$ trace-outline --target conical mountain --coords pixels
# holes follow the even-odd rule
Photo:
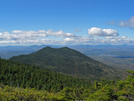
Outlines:
[[[106,78],[110,79],[108,78],[120,77],[124,76],[120,73],[124,71],[122,70],[120,70],[110,66],[104,64],[95,60],[94,60],[87,56],[75,50],[71,49],[67,47],[58,48],[58,49],[53,48],[49,47],[46,47],[42,49],[34,53],[33,53],[26,55],[15,56],[11,58],[10,59],[10,60],[17,61],[21,63],[26,63],[38,66],[45,69],[45,68],[50,69],[53,71],[55,71],[66,74],[78,77],[90,78],[92,79]]]

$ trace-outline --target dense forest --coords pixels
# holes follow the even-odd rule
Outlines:
[[[88,80],[81,79],[77,78],[74,78],[70,76],[64,75],[59,73],[53,72],[49,70],[45,70],[41,69],[38,67],[26,64],[22,64],[17,62],[13,62],[9,60],[0,59],[0,82],[5,85],[13,86],[17,86],[25,88],[28,87],[35,88],[39,90],[42,89],[49,91],[59,91],[63,89],[65,87],[75,87],[77,84],[77,87],[86,87],[86,88],[90,86],[91,84],[92,83]]]
[[[123,80],[118,79],[108,80],[103,80],[91,82],[90,80],[85,80],[80,78],[76,78],[69,76],[61,74],[47,70],[41,69],[38,67],[32,65],[17,63],[19,62],[13,62],[9,60],[0,59],[0,100],[3,101],[21,101],[19,100],[28,101],[73,101],[77,100],[92,101],[110,101],[114,100],[121,101],[133,101],[134,99],[134,71],[127,71],[132,75],[128,75],[127,79],[123,81]]]

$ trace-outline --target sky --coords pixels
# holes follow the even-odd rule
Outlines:
[[[129,45],[134,45],[134,0],[0,0],[0,46],[17,45],[73,45]]]

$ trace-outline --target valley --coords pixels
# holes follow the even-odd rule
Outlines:
[[[72,47],[70,48],[77,49],[79,51],[92,58],[108,65],[122,68],[128,70],[134,70],[134,46],[120,45],[121,46],[110,45],[106,46],[108,45],[101,45],[103,46],[99,45],[101,46],[78,46]]]

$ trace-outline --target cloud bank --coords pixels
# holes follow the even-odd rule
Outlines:
[[[111,29],[103,29],[95,27],[91,27],[93,28],[88,29],[88,33],[87,36],[83,37],[84,36],[78,36],[73,33],[66,33],[61,30],[58,31],[48,30],[47,31],[43,30],[34,31],[30,30],[31,31],[14,30],[11,33],[7,32],[1,32],[0,35],[0,45],[120,45],[125,44],[130,45],[134,45],[134,39],[130,38],[126,37],[128,36],[123,36],[119,37],[118,35],[119,35],[118,31]],[[53,38],[48,37],[50,36],[53,36]]]

